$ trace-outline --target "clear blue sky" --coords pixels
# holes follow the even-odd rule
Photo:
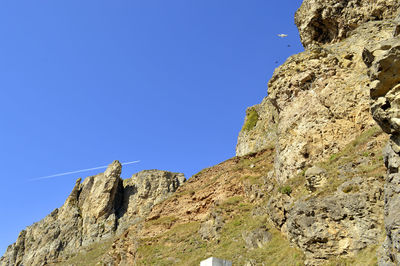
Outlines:
[[[108,1],[98,0],[16,1],[6,0],[0,2],[0,124],[0,159],[2,186],[0,197],[0,253],[3,254],[7,246],[15,241],[20,231],[62,205],[70,192],[77,178],[97,174],[100,170],[33,182],[28,180],[37,177],[109,164],[114,160],[126,161],[141,160],[140,164],[132,164],[123,169],[124,179],[143,169],[158,169],[183,172],[187,178],[204,168],[214,165],[234,156],[237,137],[243,123],[246,107],[259,103],[267,93],[267,82],[276,67],[289,56],[303,50],[294,23],[294,11],[302,4],[300,0],[267,1],[263,0],[240,1],[230,0],[118,0]],[[276,37],[280,33],[288,34],[287,38]]]

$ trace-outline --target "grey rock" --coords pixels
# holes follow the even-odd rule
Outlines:
[[[267,206],[263,205],[259,205],[254,207],[251,214],[252,214],[252,216],[256,217],[263,216],[268,214],[268,211]]]
[[[198,232],[202,238],[202,239],[207,240],[211,240],[218,239],[219,237],[219,233],[222,228],[224,224],[224,219],[222,215],[218,212],[216,211],[212,211],[204,222],[201,223],[200,228]]]
[[[322,168],[315,166],[312,167],[306,170],[305,174],[306,180],[306,184],[305,184],[307,189],[312,192],[316,190],[318,187],[322,187],[326,185],[327,181],[326,170]]]
[[[356,193],[352,194],[339,194],[330,196],[323,198],[314,198],[296,202],[293,207],[288,211],[286,225],[288,238],[297,245],[304,251],[307,258],[307,264],[314,265],[323,263],[327,259],[333,256],[348,255],[355,255],[356,253],[369,245],[377,244],[378,239],[381,232],[379,227],[382,216],[379,206],[369,200],[367,193]]]
[[[286,223],[288,211],[291,209],[291,205],[293,201],[293,199],[288,196],[289,195],[283,194],[279,196],[281,197],[273,197],[268,201],[267,206],[271,221],[278,227],[280,228]]]
[[[272,239],[272,237],[271,233],[269,233],[267,229],[263,228],[257,228],[259,229],[254,229],[256,230],[242,232],[242,237],[245,242],[246,248],[251,249],[261,248]]]
[[[339,193],[341,192],[345,193],[354,192],[352,193],[357,192],[364,181],[361,177],[355,177],[350,180],[343,183],[339,186],[337,190]]]
[[[384,192],[385,204],[384,208],[385,220],[386,239],[382,246],[380,251],[379,264],[382,265],[398,265],[400,262],[400,210],[400,178],[399,169],[400,155],[393,150],[391,144],[396,145],[393,139],[397,137],[392,136],[392,138],[384,150],[385,155],[384,158],[388,170],[386,180]]]
[[[384,131],[390,135],[390,139],[383,152],[384,156],[384,161],[387,168],[387,173],[384,191],[384,209],[386,238],[379,252],[379,265],[400,265],[400,259],[400,177],[399,173],[400,165],[400,140],[399,136],[400,132],[400,50],[399,22],[399,16],[395,21],[394,37],[388,38],[377,45],[369,48],[370,52],[375,55],[372,64],[365,62],[368,67],[368,74],[370,78],[371,112],[375,120],[381,127]]]
[[[339,166],[338,165],[338,170],[339,176],[340,178],[344,178],[348,176],[350,174],[354,172],[354,170],[357,166],[358,165],[354,162],[350,162],[343,164]]]
[[[269,189],[258,185],[254,184],[251,185],[246,185],[245,188],[246,197],[248,197],[250,201],[251,202],[253,202],[262,199],[265,195],[265,191]]]

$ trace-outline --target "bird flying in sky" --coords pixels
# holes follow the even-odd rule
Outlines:
[[[283,38],[289,36],[286,34],[277,34],[277,36]]]

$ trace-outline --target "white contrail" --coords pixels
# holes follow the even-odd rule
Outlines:
[[[108,166],[107,164],[106,166],[102,166],[91,168],[79,170],[62,173],[46,176],[39,177],[37,178],[31,179],[28,181],[33,181],[45,179],[48,179],[56,177],[61,176],[78,173],[94,170],[99,169],[107,168]],[[120,164],[122,165],[127,165],[131,164],[138,163],[141,161],[139,160],[135,161],[128,162],[122,163]]]

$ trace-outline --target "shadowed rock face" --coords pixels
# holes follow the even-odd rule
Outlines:
[[[124,180],[120,179],[121,165],[117,160],[108,166],[104,173],[88,177],[81,184],[81,177],[77,180],[74,188],[62,207],[57,209],[40,221],[22,231],[14,244],[10,245],[4,255],[0,260],[0,265],[40,265],[68,257],[68,255],[78,252],[80,248],[111,237],[118,231],[122,230],[142,217],[150,211],[153,205],[163,200],[173,193],[185,180],[184,174],[155,170],[143,171],[134,175],[130,179]]]
[[[384,209],[385,221],[386,239],[381,249],[379,261],[380,265],[400,265],[400,171],[400,70],[400,15],[393,22],[394,26],[393,35],[385,40],[375,45],[367,46],[364,51],[364,62],[369,68],[368,74],[371,80],[369,87],[371,96],[371,110],[373,117],[383,130],[390,135],[390,139],[384,151],[384,159],[387,170],[385,189],[385,204]]]

